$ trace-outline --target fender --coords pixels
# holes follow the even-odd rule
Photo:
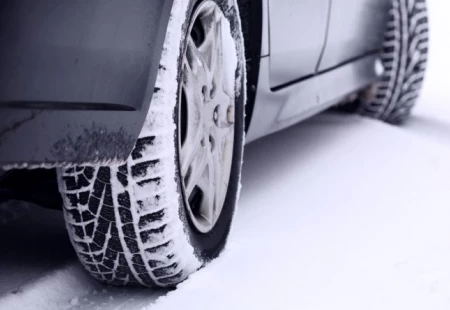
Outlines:
[[[0,104],[0,166],[80,164],[84,163],[122,161],[129,155],[141,129],[150,105],[173,1],[169,0],[89,0],[60,1],[56,0],[5,0],[0,3]]]

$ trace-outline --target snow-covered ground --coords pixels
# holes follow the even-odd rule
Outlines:
[[[441,0],[430,0],[431,22],[431,54],[428,75],[423,95],[411,121],[403,127],[397,128],[364,118],[325,113],[297,126],[249,145],[246,150],[242,192],[239,211],[228,248],[221,257],[172,291],[151,291],[140,289],[120,289],[106,287],[89,278],[77,262],[68,240],[60,213],[28,206],[0,206],[0,309],[276,309],[356,309],[409,309],[450,310],[450,92],[448,74],[450,70],[450,45],[447,41],[450,24],[447,15],[450,5]]]

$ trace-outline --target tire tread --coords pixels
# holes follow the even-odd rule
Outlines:
[[[423,83],[428,56],[428,20],[426,0],[393,0],[390,12],[390,19],[387,26],[381,58],[385,71],[371,99],[367,100],[363,98],[359,109],[360,114],[383,120],[389,123],[395,124],[404,122],[409,116],[416,102]]]

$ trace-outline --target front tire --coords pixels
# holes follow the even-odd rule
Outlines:
[[[385,39],[381,56],[381,60],[384,71],[380,82],[374,85],[360,97],[358,110],[360,114],[385,121],[392,124],[398,124],[404,122],[409,116],[416,102],[422,87],[426,69],[428,54],[428,20],[426,0],[393,0],[388,23],[385,34]]]
[[[168,286],[176,285],[219,254],[225,245],[238,198],[244,140],[245,66],[242,34],[237,6],[234,0],[217,0],[193,1],[175,0],[173,6],[154,94],[144,126],[132,152],[124,165],[74,167],[59,170],[59,186],[64,199],[64,211],[70,238],[81,262],[94,277],[104,282],[117,285]],[[182,142],[188,139],[195,158],[205,153],[197,149],[215,150],[220,160],[223,148],[192,136],[195,132],[189,125],[196,117],[191,110],[183,108],[186,92],[196,93],[191,98],[198,111],[214,121],[205,121],[200,124],[207,137],[215,124],[222,124],[222,115],[228,120],[227,129],[232,128],[232,145],[228,144],[229,162],[218,161],[219,167],[226,166],[227,175],[222,177],[222,169],[216,169],[219,177],[210,180],[223,198],[201,204],[202,207],[218,210],[210,226],[199,226],[192,214],[194,204],[187,195],[192,187],[189,182],[188,171],[182,164],[187,162]],[[198,77],[197,83],[190,82],[185,68],[201,63],[200,67],[190,71],[212,69],[204,75],[204,79],[216,73],[211,66],[213,54],[201,53],[201,45],[191,45],[194,36],[204,35],[192,30],[198,21],[200,14],[208,14],[215,10],[214,16],[205,16],[221,22],[221,33],[224,37],[211,52],[218,51],[221,44],[224,56],[219,59],[223,67],[232,69],[231,74],[222,73],[217,74],[224,82],[220,84],[205,83]],[[197,175],[211,174],[212,165],[196,165]],[[199,88],[202,93],[223,95],[199,102]],[[220,107],[225,100],[227,107],[233,106],[232,113],[222,113]],[[207,213],[204,209],[196,215],[202,216]],[[197,203],[203,196],[196,196]],[[225,84],[232,87],[225,90]]]

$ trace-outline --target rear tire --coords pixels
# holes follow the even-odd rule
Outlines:
[[[238,199],[244,140],[245,66],[243,40],[237,6],[234,0],[194,1],[175,0],[173,6],[154,94],[144,126],[132,152],[125,164],[105,166],[87,166],[62,169],[58,172],[60,190],[64,199],[64,213],[71,240],[81,262],[96,279],[113,285],[138,285],[150,287],[158,286],[163,287],[176,285],[219,254],[225,246]],[[188,201],[185,197],[184,176],[181,171],[179,139],[180,133],[180,89],[186,79],[184,70],[188,41],[192,36],[191,27],[196,10],[206,2],[219,8],[222,28],[228,39],[224,53],[232,53],[236,62],[227,62],[227,67],[232,69],[233,74],[221,77],[232,86],[234,106],[231,122],[234,136],[228,184],[219,184],[225,187],[224,202],[214,224],[210,229],[200,232],[190,219]],[[230,42],[234,42],[234,48],[230,48]],[[223,61],[230,59],[224,56]]]
[[[384,72],[380,81],[365,92],[358,102],[357,110],[360,114],[385,121],[392,124],[400,124],[408,118],[416,102],[422,87],[426,69],[428,54],[428,21],[426,0],[393,0],[389,14],[390,16],[385,34],[385,39],[381,56]]]

